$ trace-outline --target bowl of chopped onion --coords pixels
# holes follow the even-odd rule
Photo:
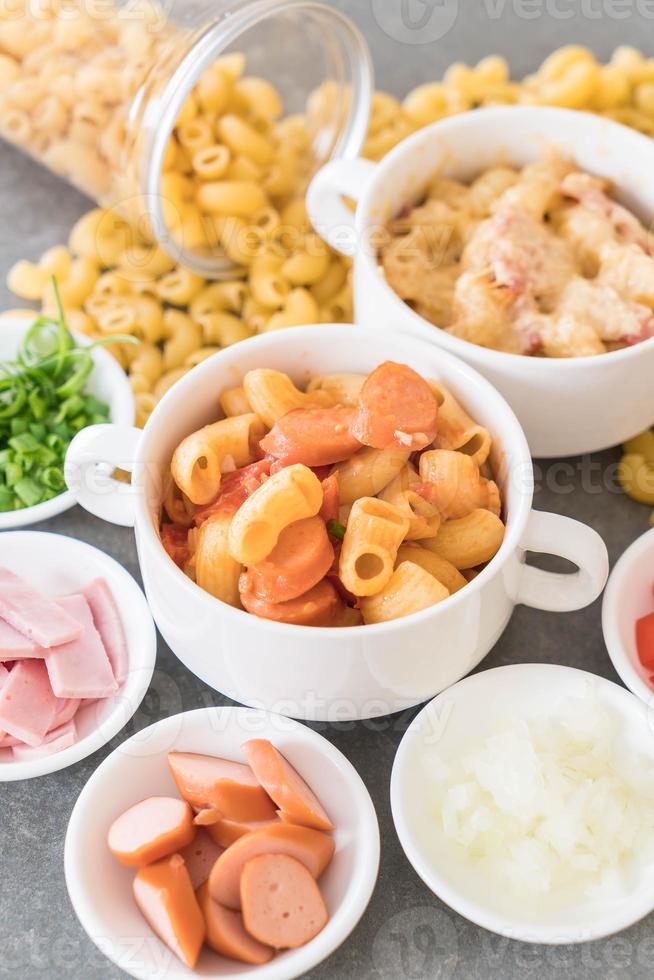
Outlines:
[[[134,401],[130,386],[121,368],[109,353],[83,336],[68,331],[63,316],[54,317],[38,316],[32,321],[29,317],[3,317],[0,326],[0,530],[20,527],[48,519],[72,507],[76,503],[73,494],[67,490],[63,475],[63,462],[68,445],[76,433],[88,425],[107,422],[129,425],[134,423]]]
[[[516,664],[482,672],[462,680],[431,701],[412,722],[398,749],[391,778],[391,804],[397,833],[409,861],[428,887],[454,910],[478,925],[509,938],[533,943],[564,944],[592,941],[626,928],[654,910],[654,832],[651,816],[654,793],[654,718],[651,707],[617,684],[585,671],[551,664]]]

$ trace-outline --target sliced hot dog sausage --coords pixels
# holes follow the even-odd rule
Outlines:
[[[216,807],[226,817],[237,820],[271,820],[275,818],[275,808],[248,766],[228,760],[201,754],[173,751],[168,754],[169,766],[181,796],[195,808]]]
[[[262,854],[286,854],[303,863],[313,877],[318,879],[332,858],[335,844],[332,838],[323,833],[304,827],[280,823],[280,824],[242,837],[224,852],[213,867],[209,880],[209,890],[215,901],[229,908],[240,909],[240,880],[245,863]]]
[[[277,949],[296,948],[307,943],[323,929],[328,920],[328,913],[318,885],[304,865],[289,856],[281,854],[269,854],[256,857],[245,865],[241,879],[241,897],[244,924],[248,932],[259,941]]]
[[[325,522],[332,520],[338,521],[339,516],[340,498],[338,472],[336,471],[322,480],[323,496],[323,503],[320,510],[319,515]]]
[[[135,900],[143,916],[160,939],[190,968],[195,967],[205,936],[205,922],[193,890],[190,877],[182,857],[177,853],[169,857],[140,869],[134,880],[133,889]]]
[[[114,856],[122,863],[130,867],[141,867],[182,849],[192,841],[197,831],[193,823],[193,813],[188,803],[172,797],[150,797],[132,806],[114,821],[108,832],[108,846]]]
[[[221,817],[219,810],[214,812],[218,815],[210,821],[206,815],[210,811],[200,811],[195,820],[196,825],[203,827],[217,845],[223,848],[229,847],[237,840],[246,834],[258,831],[279,824],[279,819],[264,821],[236,821]]]
[[[262,944],[252,937],[246,930],[240,913],[226,908],[215,902],[210,895],[206,882],[198,889],[196,896],[205,919],[207,944],[220,955],[243,962],[255,965],[264,964],[272,958],[274,951],[271,947]]]
[[[242,748],[254,774],[269,795],[284,814],[281,819],[290,818],[290,822],[324,831],[330,831],[335,828],[323,807],[311,789],[288,761],[267,739],[253,739],[243,744]]]
[[[225,849],[215,841],[205,828],[199,827],[193,841],[178,852],[184,860],[190,877],[192,886],[194,890],[207,880],[214,863]]]
[[[293,410],[278,419],[271,430],[259,443],[262,450],[287,464],[302,463],[310,467],[332,464],[348,458],[362,446],[350,428],[356,416],[356,409],[344,406],[337,406],[329,408],[301,408]]]
[[[438,402],[427,382],[408,366],[391,362],[384,362],[371,373],[364,384],[359,397],[356,417],[351,427],[352,434],[363,444],[379,449],[395,448],[416,451],[426,447],[434,440],[437,430]]]
[[[283,530],[273,551],[261,562],[249,568],[249,582],[257,597],[273,603],[287,602],[303,594],[322,580],[333,563],[334,553],[323,519],[316,516],[293,522]]]
[[[342,611],[343,603],[333,585],[324,579],[308,591],[294,599],[284,602],[274,603],[261,598],[255,592],[249,572],[241,574],[239,582],[240,597],[242,604],[247,611],[262,618],[296,625],[317,626],[332,626],[338,619]]]

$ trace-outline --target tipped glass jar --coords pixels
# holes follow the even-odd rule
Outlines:
[[[330,157],[357,155],[365,138],[373,86],[371,63],[365,42],[353,23],[332,7],[303,0],[176,0],[163,7],[146,0],[115,4],[105,0],[0,0],[0,134],[103,206],[116,211],[185,267],[206,278],[230,277],[264,236],[279,233],[280,215],[303,193],[310,176]]]

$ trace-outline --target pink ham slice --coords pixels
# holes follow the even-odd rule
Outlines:
[[[104,579],[96,578],[82,590],[90,608],[94,624],[102,640],[117,683],[122,684],[126,678],[128,670],[128,654],[126,638],[118,608],[114,596]]]
[[[15,739],[0,729],[0,749],[15,744]],[[0,663],[0,690],[9,675],[9,672],[5,666]]]
[[[100,636],[94,625],[92,615],[87,601],[83,595],[70,595],[57,600],[61,608],[83,625],[83,633],[79,638],[46,651],[45,663],[54,694],[60,698],[102,698],[111,696],[119,690],[108,658]]]
[[[75,715],[81,703],[80,699],[75,698],[71,699],[58,699],[59,705],[52,722],[52,730],[53,730],[69,722]]]
[[[17,745],[26,744],[8,734],[4,733],[0,733],[3,737],[0,737],[0,749],[4,748],[8,748]]]
[[[76,722],[72,719],[47,734],[43,742],[37,746],[31,746],[22,744],[14,745],[12,749],[13,758],[18,761],[28,761],[53,755],[74,744],[77,739]]]
[[[45,654],[45,648],[40,646],[18,631],[4,620],[0,619],[0,662],[4,662],[28,658],[43,658]]]
[[[40,745],[51,726],[54,717],[60,705],[52,690],[44,660],[28,660],[17,661],[0,689],[0,728],[12,736],[32,746]]]
[[[52,647],[75,640],[83,634],[84,627],[71,613],[57,602],[32,587],[8,569],[0,566],[0,617],[29,639],[45,647]]]

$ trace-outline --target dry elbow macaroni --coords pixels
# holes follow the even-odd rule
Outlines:
[[[504,533],[499,489],[489,476],[490,435],[485,431],[483,462],[478,463],[464,434],[475,424],[449,390],[436,381],[429,384],[408,367],[387,362],[377,370],[394,376],[395,418],[390,419],[377,378],[346,374],[313,377],[303,392],[286,373],[264,368],[248,371],[239,385],[223,390],[218,398],[226,417],[186,436],[171,459],[171,477],[162,502],[161,538],[172,559],[203,589],[225,602],[257,616],[291,624],[341,627],[384,622],[433,606],[464,587],[500,548]],[[405,450],[371,448],[354,436],[356,413],[375,419],[375,441],[383,430],[391,444],[396,426],[415,411],[416,402],[424,407],[417,428],[428,430],[434,442],[410,458]],[[435,448],[441,439],[452,442],[453,418],[463,423],[462,450]],[[440,420],[437,404],[449,406]]]

